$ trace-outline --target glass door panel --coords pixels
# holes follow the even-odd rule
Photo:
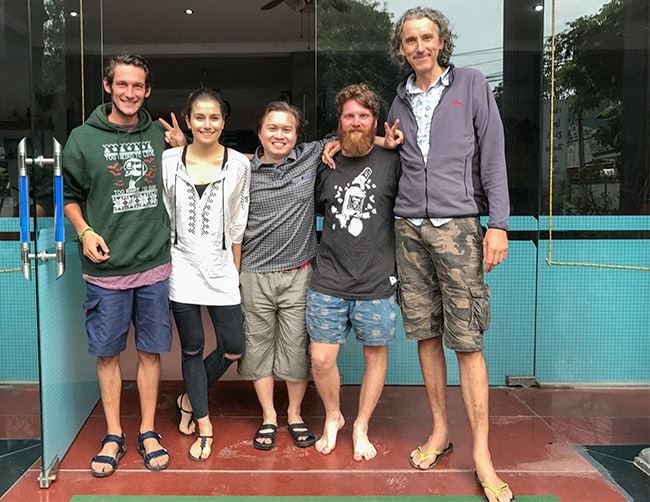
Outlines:
[[[37,338],[38,372],[40,391],[42,454],[40,486],[46,488],[55,479],[58,465],[98,400],[98,392],[95,375],[95,360],[88,355],[82,308],[84,287],[76,254],[76,234],[63,218],[60,169],[61,165],[60,152],[70,130],[84,120],[85,88],[101,81],[101,72],[93,78],[86,75],[86,66],[93,69],[95,60],[100,60],[100,1],[27,0],[26,5],[28,23],[25,35],[18,45],[25,48],[28,56],[20,61],[30,79],[24,117],[17,115],[27,122],[26,140],[18,145],[18,160],[24,151],[24,163],[18,162],[19,185],[22,191],[19,202],[30,209],[21,209],[21,241],[28,237],[27,247],[31,259],[21,267],[25,280],[35,291],[35,312],[28,317]],[[34,231],[25,233],[25,226],[30,226]],[[29,215],[29,225],[24,222],[24,215]],[[28,175],[29,187],[22,174]]]
[[[21,138],[31,134],[31,119],[29,115],[30,87],[24,82],[28,74],[29,46],[29,27],[28,10],[26,2],[0,0],[0,334],[0,397],[4,405],[0,408],[0,443],[10,462],[19,458],[21,450],[32,456],[25,462],[19,461],[15,467],[25,469],[41,455],[41,441],[36,300],[36,286],[34,281],[25,281],[21,267],[20,222],[18,215],[18,175],[17,146]],[[19,409],[6,403],[20,403]],[[33,232],[33,221],[26,232]]]

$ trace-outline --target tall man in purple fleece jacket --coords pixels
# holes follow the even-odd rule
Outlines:
[[[415,469],[431,469],[440,459],[452,451],[447,417],[446,370],[443,345],[456,352],[459,364],[461,388],[472,433],[475,476],[489,502],[514,500],[511,490],[495,472],[488,446],[488,374],[483,352],[483,332],[488,329],[490,320],[489,288],[484,282],[484,275],[505,259],[508,251],[507,222],[509,203],[502,122],[489,85],[481,73],[471,68],[456,68],[450,63],[454,36],[445,15],[430,8],[416,7],[405,12],[396,24],[392,41],[393,54],[414,71],[399,86],[387,119],[390,124],[399,119],[405,142],[400,148],[402,173],[394,211],[397,218],[395,222],[397,262],[401,285],[401,305],[407,339],[418,340],[419,357],[433,420],[433,431],[424,443],[411,452],[410,463]],[[489,215],[487,232],[481,227],[478,216]]]

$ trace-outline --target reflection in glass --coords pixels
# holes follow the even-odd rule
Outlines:
[[[607,2],[585,2],[580,4],[584,11],[564,24],[556,25],[555,43],[554,94],[550,95],[551,51],[552,38],[547,38],[545,46],[546,110],[546,124],[553,127],[553,213],[574,215],[649,214],[647,127],[648,101],[637,99],[648,94],[648,46],[643,34],[647,29],[648,13],[641,0],[611,0]],[[544,190],[549,193],[548,155],[543,168],[546,172]],[[549,120],[549,99],[553,99],[553,124]],[[558,15],[562,14],[563,2],[557,2]],[[544,209],[548,212],[548,201],[546,196]]]
[[[395,89],[403,72],[391,58],[389,52],[389,41],[392,30],[393,16],[385,7],[376,2],[356,1],[348,0],[349,9],[344,10],[338,9],[328,2],[320,2],[317,20],[318,55],[317,61],[318,91],[318,138],[336,130],[337,114],[334,108],[334,97],[341,88],[351,84],[364,82],[379,96],[381,103],[381,113],[379,121],[382,124],[395,94]]]

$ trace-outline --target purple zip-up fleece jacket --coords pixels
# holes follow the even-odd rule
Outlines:
[[[450,85],[446,87],[432,117],[430,136],[430,148],[426,164],[417,143],[417,124],[406,93],[406,79],[399,84],[388,117],[389,124],[398,119],[406,140],[399,150],[402,163],[402,172],[395,208],[396,216],[407,218],[438,217],[438,218],[489,215],[488,227],[506,230],[510,206],[506,170],[503,127],[498,108],[487,80],[479,71],[471,68],[456,68],[452,66],[450,73]]]

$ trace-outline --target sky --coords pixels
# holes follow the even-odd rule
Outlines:
[[[472,66],[482,71],[493,85],[501,81],[502,67],[503,20],[503,0],[438,0],[434,1],[416,0],[379,0],[381,4],[385,4],[388,10],[394,14],[395,21],[406,9],[420,5],[432,7],[441,11],[448,17],[457,36],[452,62],[459,66]],[[555,15],[556,21],[555,32],[559,33],[567,27],[567,23],[579,17],[597,13],[606,0],[556,0]],[[544,16],[544,36],[551,36],[552,2],[540,0],[540,4],[546,4],[545,11],[539,14]]]

